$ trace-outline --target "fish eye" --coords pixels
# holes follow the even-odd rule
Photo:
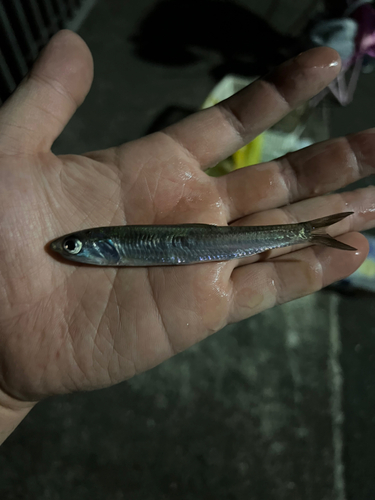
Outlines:
[[[63,245],[64,250],[71,254],[77,254],[81,251],[82,247],[82,242],[77,238],[73,237],[69,237],[64,240]]]

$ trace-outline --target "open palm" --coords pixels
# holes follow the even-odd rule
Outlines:
[[[48,242],[61,235],[88,227],[129,224],[175,224],[191,222],[226,224],[266,224],[296,222],[352,209],[356,214],[333,227],[333,235],[372,227],[374,215],[373,188],[342,194],[326,194],[372,172],[375,162],[374,132],[369,131],[302,150],[277,161],[240,170],[221,178],[210,178],[203,170],[230,155],[299,104],[321,90],[338,73],[337,54],[328,48],[313,50],[282,66],[265,80],[257,82],[221,105],[199,113],[161,132],[119,147],[78,156],[69,155],[57,157],[50,152],[50,147],[88,91],[92,76],[92,63],[87,47],[77,35],[64,31],[54,37],[28,77],[0,111],[0,339],[0,390],[12,400],[34,401],[51,394],[110,385],[152,367],[233,321],[237,321],[280,303],[312,292],[353,272],[366,257],[367,243],[363,236],[352,232],[340,238],[359,249],[356,253],[318,247],[273,250],[265,261],[256,256],[248,260],[178,267],[142,268],[103,268],[77,265],[57,260],[45,250]]]

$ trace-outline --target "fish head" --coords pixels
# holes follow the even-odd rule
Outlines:
[[[91,229],[69,234],[54,240],[50,243],[50,249],[58,254],[65,259],[76,262],[94,265],[118,265],[119,259],[119,255],[117,250],[111,239],[103,237],[99,230]]]

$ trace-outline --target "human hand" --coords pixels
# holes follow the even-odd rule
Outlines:
[[[339,70],[338,56],[332,49],[315,49],[299,56],[220,105],[198,113],[163,131],[121,146],[88,154],[55,156],[49,149],[87,93],[92,79],[92,61],[87,47],[77,35],[64,30],[54,37],[27,78],[0,110],[0,216],[2,235],[0,243],[0,394],[0,421],[8,422],[16,411],[19,421],[35,401],[52,394],[103,387],[119,382],[150,368],[222,328],[228,323],[241,320],[280,303],[311,293],[353,272],[367,256],[367,240],[356,231],[374,226],[374,187],[338,194],[329,193],[373,172],[375,165],[375,136],[372,130],[316,145],[269,163],[242,169],[220,178],[209,177],[202,171],[233,153],[298,105],[320,91],[336,76]],[[88,227],[129,224],[176,224],[192,222],[251,225],[298,222],[352,209],[356,214],[331,228],[334,235],[348,233],[339,238],[358,249],[355,253],[320,247],[290,248],[271,251],[266,261],[257,256],[245,260],[178,267],[140,268],[102,268],[76,265],[54,259],[46,250],[47,243],[58,236]]]

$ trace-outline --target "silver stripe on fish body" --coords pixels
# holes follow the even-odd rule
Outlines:
[[[151,225],[137,225],[102,227],[83,230],[68,234],[51,242],[50,248],[63,257],[74,262],[103,266],[149,266],[182,265],[239,259],[273,249],[304,243],[320,244],[346,250],[356,250],[356,249],[334,239],[325,232],[324,228],[338,222],[354,212],[345,212],[306,222],[291,224],[263,226],[218,226],[207,224]]]

